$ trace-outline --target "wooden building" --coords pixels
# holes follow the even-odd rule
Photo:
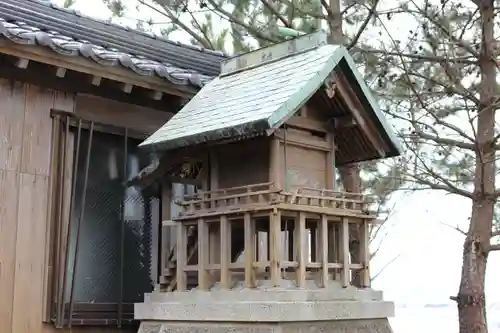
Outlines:
[[[153,186],[143,190],[127,186],[127,181],[152,162],[151,157],[137,149],[138,144],[168,120],[207,82],[217,75],[223,54],[180,44],[97,20],[42,2],[31,0],[1,0],[0,6],[0,206],[0,333],[85,332],[134,331],[132,303],[142,300],[143,294],[154,289],[158,274],[158,232],[162,207],[159,186]]]
[[[164,213],[164,228],[177,238],[163,237],[161,291],[208,290],[255,288],[266,286],[288,288],[292,280],[294,288],[327,288],[330,282],[336,281],[344,287],[349,286],[352,271],[361,271],[361,287],[369,287],[368,227],[377,218],[370,211],[370,202],[360,193],[343,193],[334,187],[335,166],[397,156],[402,150],[345,47],[328,44],[325,32],[316,32],[226,60],[221,64],[221,74],[207,85],[161,128],[139,146],[144,149],[164,155],[154,169],[140,175],[144,184],[154,183],[153,179],[161,178],[166,190],[172,176],[198,186],[198,192],[186,194],[179,204],[184,209],[178,214]],[[361,258],[359,263],[351,260],[348,247],[350,223],[361,229]],[[168,305],[157,311],[147,298],[145,303],[137,305],[139,310],[138,320],[159,320],[157,314],[161,312],[168,318]],[[184,299],[181,293],[175,299]]]

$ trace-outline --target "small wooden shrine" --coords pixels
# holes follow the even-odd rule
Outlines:
[[[175,244],[168,244],[173,238],[164,237],[162,259],[162,282],[158,293],[189,290],[214,292],[265,288],[298,289],[327,289],[336,283],[349,288],[351,272],[360,270],[363,289],[370,286],[368,241],[369,224],[377,218],[370,211],[370,203],[362,194],[339,192],[335,186],[335,166],[399,155],[400,148],[345,48],[327,44],[325,32],[318,32],[229,59],[221,65],[221,75],[206,86],[168,122],[140,145],[150,151],[163,154],[156,171],[166,182],[174,176],[177,182],[197,183],[197,192],[178,199],[182,211],[164,222],[165,231],[176,233]],[[349,224],[358,224],[361,231],[361,261],[352,263],[349,253]],[[159,319],[145,314],[140,305],[136,305],[136,318],[144,320]],[[234,318],[219,319],[215,320],[232,322]]]

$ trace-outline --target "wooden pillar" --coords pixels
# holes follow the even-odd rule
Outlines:
[[[185,225],[182,223],[178,223],[177,230],[177,256],[176,260],[177,270],[176,274],[177,286],[177,291],[183,291],[187,289],[187,278],[186,273],[184,269],[186,265],[187,257],[187,231]]]
[[[270,244],[269,248],[270,260],[270,266],[271,284],[277,288],[280,284],[280,266],[279,261],[280,259],[281,239],[280,235],[281,231],[281,215],[279,210],[275,209],[270,215],[269,222],[269,234]]]
[[[170,240],[171,236],[170,234],[172,227],[168,226],[163,226],[163,222],[160,230],[161,237],[160,270],[159,275],[161,284],[166,283],[165,278],[165,271],[169,271],[169,263],[168,258],[172,249],[172,245]],[[161,188],[161,207],[162,221],[171,221],[171,212],[172,190],[172,185],[169,181],[163,180]]]
[[[207,270],[209,262],[208,232],[208,228],[206,223],[201,217],[198,221],[198,288],[201,290],[208,290],[209,286],[208,276],[208,272]]]
[[[327,152],[326,161],[326,189],[333,190],[335,190],[335,150],[334,133],[329,133],[328,138],[331,144],[331,149]]]
[[[244,249],[245,255],[245,288],[255,288],[255,275],[254,264],[256,255],[256,239],[255,222],[251,217],[250,213],[245,213],[244,218],[244,239],[245,245]]]
[[[320,233],[320,243],[321,255],[320,255],[322,266],[322,273],[321,277],[322,283],[324,288],[328,287],[328,282],[329,278],[328,277],[329,273],[328,264],[328,220],[326,215],[322,214],[321,218]]]
[[[318,232],[317,223],[313,223],[315,224],[310,228],[310,250],[311,262],[318,262],[319,259],[320,261],[320,257],[318,257]]]
[[[220,280],[221,288],[226,289],[230,289],[231,285],[231,276],[229,268],[229,265],[231,261],[231,245],[230,234],[231,232],[230,223],[227,218],[224,214],[220,219],[220,262],[221,276]]]
[[[369,264],[370,260],[369,243],[369,226],[366,220],[363,220],[360,226],[360,261],[364,268],[361,271],[361,287],[366,288],[370,287],[370,275]]]
[[[274,187],[281,190],[282,186],[280,176],[280,166],[279,168],[280,160],[280,140],[276,137],[271,137],[270,150],[270,158],[269,177],[269,181],[274,182]]]
[[[349,237],[348,218],[342,218],[341,230],[340,235],[340,254],[343,267],[341,271],[341,282],[343,287],[347,287],[350,283],[350,279],[349,256]]]
[[[306,233],[305,224],[306,220],[304,212],[300,212],[298,217],[298,221],[295,222],[294,231],[295,247],[294,245],[295,253],[295,258],[298,262],[298,266],[296,270],[297,287],[301,288],[305,287],[306,263]]]

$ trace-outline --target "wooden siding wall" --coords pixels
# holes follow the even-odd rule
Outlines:
[[[218,164],[218,188],[226,188],[254,184],[267,182],[269,178],[269,142],[268,138],[257,138],[259,139],[248,140],[237,142],[222,146],[218,146],[216,150],[216,156]]]
[[[66,94],[45,89],[36,86],[1,79],[0,84],[0,249],[0,333],[107,332],[120,330],[90,329],[75,328],[71,330],[57,330],[50,324],[43,324],[43,314],[48,256],[48,236],[49,224],[47,203],[50,169],[52,121],[50,115],[51,109],[74,111],[75,100],[78,104],[77,115],[87,115],[94,120],[117,123],[123,126],[132,125],[138,129],[150,132],[160,127],[171,116],[167,113],[151,110],[139,117],[137,112],[146,110],[140,108],[98,98]],[[96,112],[109,111],[107,116]]]

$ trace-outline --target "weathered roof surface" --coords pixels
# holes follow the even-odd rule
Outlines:
[[[307,43],[300,43],[309,38],[308,42],[318,34],[311,37],[306,36],[298,38],[295,42],[282,43],[284,47],[277,46],[266,53],[266,50],[243,57],[227,60],[222,66],[223,74],[209,83],[187,104],[162,127],[140,145],[151,150],[163,150],[179,148],[204,142],[236,137],[246,137],[262,134],[270,129],[276,129],[314,95],[324,84],[329,75],[338,67],[342,67],[342,71],[351,74],[351,81],[355,81],[366,98],[367,108],[376,120],[378,128],[391,150],[386,152],[386,156],[399,155],[400,147],[384,117],[356,69],[350,56],[344,46],[326,45],[326,38],[314,40],[315,47],[307,49]],[[262,55],[271,60],[262,62]],[[279,57],[286,53],[290,55]]]
[[[176,84],[191,84],[197,86],[202,86],[220,72],[220,63],[226,56],[220,52],[207,50],[170,41],[166,39],[83,16],[77,12],[61,8],[49,3],[32,0],[1,0],[0,5],[0,37],[5,37],[16,43],[32,45],[40,45],[48,47],[61,54],[71,56],[83,56],[105,66],[122,66],[132,70],[138,74],[147,76],[156,75]]]

